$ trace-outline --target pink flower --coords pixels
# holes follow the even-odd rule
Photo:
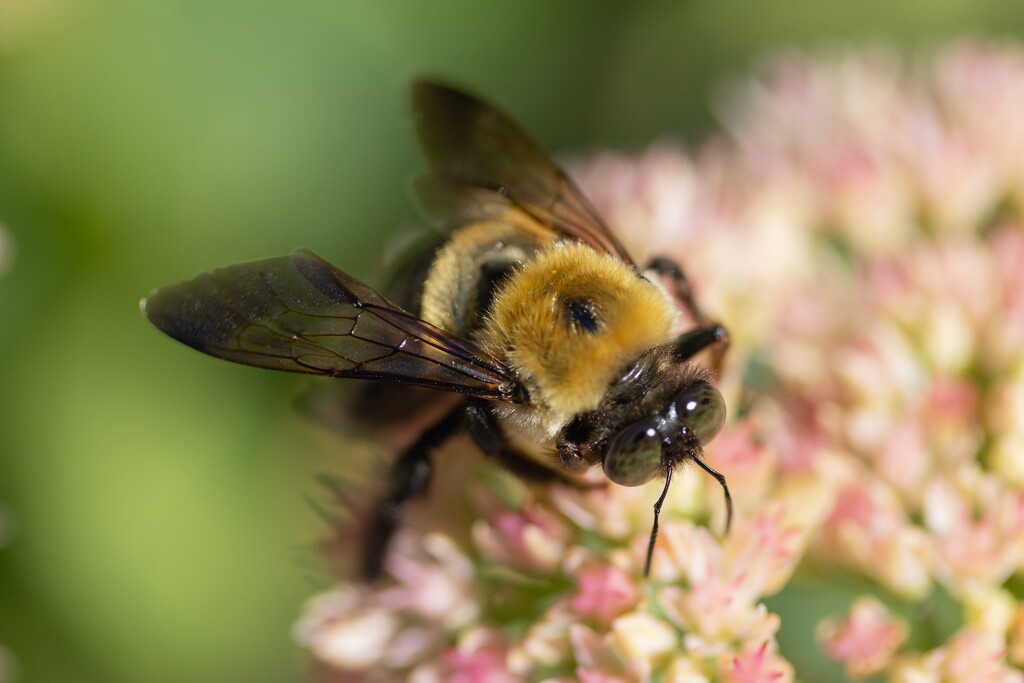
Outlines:
[[[687,588],[676,585],[664,587],[659,594],[659,603],[673,622],[685,631],[688,649],[713,653],[722,651],[726,643],[749,643],[753,639],[774,635],[778,622],[757,602],[760,596],[773,592],[787,581],[802,551],[802,544],[795,528],[785,527],[783,515],[775,514],[760,517],[747,526],[737,529],[721,549],[712,543],[703,529],[684,534],[673,528],[667,533],[672,539],[669,554],[688,561],[682,565]]]
[[[727,663],[722,669],[722,680],[726,683],[785,683],[793,680],[793,671],[791,665],[769,650],[769,643],[766,641],[755,649],[745,650],[739,654],[723,657]]]
[[[313,599],[303,619],[295,627],[295,638],[312,648],[319,658],[340,670],[356,672],[379,668],[397,670],[410,666],[438,649],[448,635],[459,631],[478,616],[479,606],[472,588],[472,567],[445,536],[434,535],[424,538],[406,529],[395,538],[395,550],[388,557],[386,568],[397,583],[376,591],[364,586],[348,586]]]
[[[615,682],[628,680],[624,663],[615,655],[611,645],[612,636],[608,635],[600,635],[586,626],[579,624],[575,624],[569,627],[569,636],[575,661],[579,663],[574,673],[583,681],[606,681]]]
[[[868,571],[891,590],[909,597],[922,597],[930,586],[931,552],[927,537],[909,523],[898,500],[881,484],[854,480],[841,489],[832,513],[824,527],[824,546],[819,550],[824,554]]]
[[[548,509],[528,500],[520,511],[511,511],[495,507],[490,513],[488,523],[482,520],[473,526],[473,539],[484,554],[496,561],[516,566],[527,571],[550,572],[556,569],[564,556],[571,534],[564,521],[551,513]]]
[[[443,680],[449,683],[514,683],[520,679],[508,672],[506,666],[506,654],[503,648],[497,645],[488,645],[466,652],[454,648],[442,653],[441,658],[443,664],[448,670]]]
[[[454,647],[447,648],[431,661],[419,666],[410,673],[408,680],[412,683],[518,683],[522,679],[508,671],[507,658],[507,646],[500,633],[494,630],[477,628],[464,633]]]
[[[857,678],[875,675],[885,670],[892,660],[894,654],[907,638],[909,628],[905,622],[891,617],[885,607],[876,599],[870,596],[863,596],[857,600],[844,620],[828,619],[819,624],[817,635],[827,655],[832,658],[844,662],[848,677]]]
[[[595,567],[585,569],[579,574],[577,592],[570,602],[571,607],[583,616],[596,618],[606,623],[626,611],[634,605],[639,597],[639,592],[632,577],[618,567]]]
[[[581,668],[577,668],[576,673],[581,683],[628,683],[627,679],[617,676],[613,676],[597,671],[591,671]]]
[[[729,566],[753,586],[752,592],[761,595],[772,594],[787,582],[801,557],[805,546],[798,527],[790,524],[789,520],[782,510],[767,509],[764,513],[738,529],[736,534],[729,537],[723,546],[723,564]]]
[[[942,673],[946,680],[956,681],[967,680],[983,683],[1021,683],[1024,679],[1024,674],[1005,665],[1006,647],[1001,638],[995,634],[977,629],[965,629],[957,634],[946,648],[940,648],[929,655],[933,665]]]
[[[925,520],[935,536],[937,549],[940,557],[939,574],[954,586],[979,580],[999,584],[1006,580],[1013,571],[1021,566],[1024,559],[1024,494],[1007,488],[996,478],[979,475],[971,466],[950,472],[946,477],[937,478],[926,487],[924,503]]]

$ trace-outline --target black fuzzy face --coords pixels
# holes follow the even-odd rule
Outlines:
[[[673,344],[665,344],[648,352],[632,366],[623,370],[622,377],[610,387],[605,399],[595,410],[580,414],[564,428],[559,440],[559,450],[573,446],[572,451],[577,457],[590,464],[602,462],[611,441],[617,434],[630,425],[647,419],[662,416],[678,395],[688,388],[710,381],[710,372],[703,367],[680,363],[673,358]],[[683,432],[665,446],[664,459],[665,464],[689,458],[700,451],[701,442],[689,432]]]

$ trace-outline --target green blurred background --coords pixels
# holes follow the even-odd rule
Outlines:
[[[358,276],[368,276],[389,240],[416,221],[405,189],[419,165],[406,110],[406,85],[418,74],[436,74],[488,96],[524,123],[549,149],[638,148],[667,133],[695,144],[714,123],[709,105],[717,85],[742,74],[766,51],[790,45],[819,46],[885,39],[909,48],[963,35],[1024,36],[1024,9],[1018,0],[818,1],[711,0],[699,2],[348,2],[330,0],[0,0],[0,217],[7,239],[0,278],[0,490],[0,637],[25,681],[297,681],[306,677],[306,655],[291,642],[290,629],[304,599],[326,585],[327,576],[309,569],[310,544],[325,528],[307,503],[317,472],[337,471],[345,443],[297,416],[291,403],[312,381],[213,361],[163,338],[140,317],[136,302],[151,289],[216,266],[311,248]]]

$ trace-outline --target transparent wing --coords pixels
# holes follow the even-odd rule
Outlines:
[[[500,213],[514,207],[556,232],[581,241],[633,264],[624,248],[568,177],[517,124],[489,105],[467,94],[437,83],[422,81],[414,84],[412,96],[418,136],[430,169],[430,174],[418,180],[415,189],[426,214],[447,228]]]
[[[453,336],[400,309],[379,294],[306,250],[289,256],[222,268],[156,291],[141,303],[143,313],[155,326],[173,338],[210,355],[243,364],[284,371],[409,383],[496,400],[518,401],[520,388],[511,370],[471,342]]]

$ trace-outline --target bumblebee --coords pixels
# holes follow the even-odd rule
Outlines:
[[[425,492],[430,478],[432,451],[458,430],[467,430],[481,451],[524,478],[534,480],[575,479],[575,474],[599,464],[611,483],[635,487],[663,475],[666,483],[656,503],[644,574],[649,573],[660,513],[675,468],[691,460],[717,480],[726,496],[728,529],[733,507],[724,477],[703,462],[702,448],[724,425],[726,410],[710,369],[691,360],[708,348],[717,367],[729,341],[725,329],[707,318],[696,305],[683,271],[669,259],[656,259],[642,271],[568,177],[525,132],[495,108],[470,95],[434,82],[417,82],[411,91],[416,130],[430,170],[413,185],[424,215],[446,238],[423,262],[425,273],[416,296],[400,306],[310,252],[216,269],[185,282],[158,289],[140,303],[144,315],[166,335],[209,355],[260,368],[418,386],[463,395],[454,409],[420,436],[394,463],[390,488],[377,508],[361,568],[366,579],[379,576],[388,540],[399,523],[404,502]],[[697,327],[673,337],[681,309],[687,310]]]

